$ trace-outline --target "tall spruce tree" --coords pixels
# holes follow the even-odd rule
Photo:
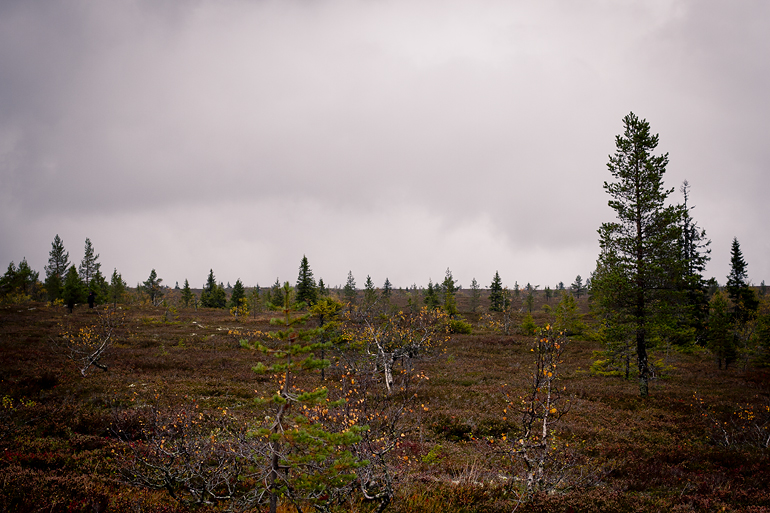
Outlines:
[[[689,204],[690,194],[690,184],[686,179],[680,187],[684,202],[682,206],[681,255],[682,260],[680,288],[684,293],[681,298],[684,302],[684,315],[680,317],[680,333],[679,340],[683,343],[694,340],[702,344],[706,343],[706,329],[705,324],[709,314],[708,286],[703,274],[710,257],[710,240],[706,238],[706,232],[698,226],[690,212],[695,208]]]
[[[57,233],[52,243],[52,248],[49,254],[48,264],[45,268],[46,276],[45,285],[49,300],[53,301],[62,297],[63,282],[69,266],[69,253],[65,251],[62,240]]]
[[[86,300],[86,289],[74,265],[71,265],[65,276],[62,294],[62,298],[71,314],[76,303],[81,303]]]
[[[376,288],[375,287],[373,281],[368,274],[364,286],[364,302],[367,306],[371,306],[376,302],[377,298]]]
[[[480,298],[481,296],[480,287],[475,277],[472,280],[470,287],[471,290],[470,307],[471,312],[475,313],[479,305]]]
[[[181,297],[182,303],[184,307],[189,307],[193,299],[193,294],[187,279],[185,279],[184,285],[181,290]]]
[[[318,300],[318,290],[313,275],[312,270],[310,269],[307,257],[304,254],[300,264],[298,277],[295,289],[296,289],[296,300],[310,306]]]
[[[100,269],[101,264],[98,262],[99,254],[95,254],[92,244],[89,238],[85,238],[84,256],[79,266],[78,271],[81,279],[87,288],[91,281]]]
[[[127,286],[125,282],[122,278],[121,274],[117,273],[116,267],[114,269],[109,288],[109,299],[113,302],[113,306],[117,306],[117,303],[122,300],[124,294],[126,290]]]
[[[731,271],[727,278],[727,291],[732,304],[732,313],[734,321],[738,323],[744,323],[754,317],[759,306],[759,302],[753,290],[749,286],[747,270],[747,264],[743,256],[738,239],[734,237],[731,248]]]
[[[503,288],[501,279],[497,270],[490,286],[490,293],[489,297],[490,303],[489,310],[493,312],[502,312],[505,306],[505,299],[503,293]],[[516,290],[518,293],[518,283]]]
[[[223,286],[217,283],[212,269],[210,269],[206,284],[201,293],[200,303],[203,308],[225,308],[227,303],[226,294]]]
[[[388,278],[386,277],[381,293],[382,297],[387,301],[389,301],[392,294],[392,285]]]
[[[357,296],[356,283],[351,270],[349,272],[347,278],[346,284],[343,288],[343,295],[345,300],[348,305],[355,305]]]
[[[235,284],[232,288],[232,290],[229,304],[230,308],[238,308],[243,306],[242,304],[246,299],[245,290],[243,285],[240,279],[238,278]]]
[[[624,133],[616,137],[616,153],[609,157],[608,169],[616,181],[604,184],[604,188],[611,197],[608,204],[616,213],[617,221],[602,224],[599,230],[601,250],[592,282],[593,299],[599,314],[607,325],[620,324],[627,328],[626,333],[635,341],[640,396],[649,396],[650,367],[648,360],[648,348],[652,340],[665,334],[675,316],[671,309],[680,303],[675,297],[675,284],[681,268],[681,258],[677,250],[681,232],[682,207],[664,205],[672,190],[663,189],[663,178],[668,160],[668,154],[656,155],[652,153],[658,145],[659,135],[651,135],[649,123],[630,112],[623,120]]]

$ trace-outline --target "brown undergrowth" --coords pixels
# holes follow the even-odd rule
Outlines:
[[[594,376],[588,371],[598,344],[576,338],[565,347],[561,369],[564,402],[569,401],[569,412],[561,418],[554,434],[569,453],[573,478],[552,494],[537,494],[527,504],[517,504],[516,480],[499,445],[521,431],[521,418],[503,413],[507,405],[504,388],[525,394],[531,365],[530,338],[479,331],[471,335],[454,335],[441,350],[415,364],[429,379],[422,382],[408,428],[391,455],[397,493],[388,510],[396,512],[483,511],[579,512],[640,511],[770,511],[770,456],[768,449],[742,443],[723,444],[714,433],[714,422],[735,422],[738,407],[758,412],[768,402],[770,375],[758,369],[720,371],[706,352],[662,352],[656,356],[665,360],[667,371],[652,383],[649,399],[639,399],[634,381]],[[271,381],[250,371],[262,356],[240,348],[234,329],[269,330],[269,313],[237,320],[222,310],[180,310],[170,318],[163,308],[127,307],[125,332],[103,357],[110,370],[81,376],[79,370],[51,342],[65,320],[72,325],[92,323],[94,313],[83,307],[71,315],[41,303],[0,307],[0,511],[189,511],[167,493],[130,486],[123,474],[131,453],[126,437],[116,434],[115,419],[142,421],[140,413],[150,406],[172,410],[193,403],[209,415],[226,408],[240,422],[247,423],[259,413],[252,399],[270,392]],[[337,506],[340,511],[371,511],[374,505],[355,501]],[[333,358],[326,380],[331,390],[337,377]],[[227,509],[224,503],[202,506],[198,511]],[[541,313],[534,321],[543,325],[548,319]],[[320,375],[302,378],[320,381]]]

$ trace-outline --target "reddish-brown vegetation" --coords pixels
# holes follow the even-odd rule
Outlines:
[[[668,371],[652,382],[649,399],[639,398],[635,381],[593,376],[588,372],[597,343],[575,339],[565,348],[560,373],[570,409],[555,428],[564,451],[565,486],[556,493],[535,496],[531,503],[517,504],[514,463],[499,444],[520,432],[520,417],[503,412],[507,405],[505,393],[525,395],[532,370],[531,338],[481,332],[471,335],[454,335],[442,349],[415,364],[429,379],[422,382],[408,432],[391,455],[398,470],[396,495],[389,512],[487,511],[578,512],[655,511],[770,511],[770,451],[740,437],[744,426],[759,428],[770,390],[770,373],[756,369],[719,371],[709,355],[700,351],[660,353]],[[269,314],[235,321],[225,310],[181,310],[170,317],[163,307],[127,307],[123,333],[103,358],[109,371],[94,370],[83,379],[78,369],[53,342],[66,326],[94,324],[97,314],[82,307],[70,315],[41,303],[0,307],[0,511],[123,511],[188,511],[165,491],[134,487],[126,474],[131,468],[131,440],[142,439],[148,407],[170,411],[193,404],[208,415],[226,409],[236,424],[248,425],[260,414],[252,399],[270,393],[271,379],[251,372],[261,354],[241,348],[231,329],[270,330]],[[714,420],[729,423],[735,434],[727,445],[715,430]],[[375,505],[356,501],[338,505],[341,511],[370,511]],[[740,408],[754,413],[753,419],[733,413]],[[224,503],[204,506],[203,511],[228,507]],[[545,313],[538,313],[535,322],[546,323]],[[333,367],[327,373],[327,382],[335,380]]]

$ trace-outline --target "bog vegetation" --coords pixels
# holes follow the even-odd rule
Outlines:
[[[203,289],[167,286],[153,268],[145,281],[129,288],[116,268],[107,280],[90,239],[85,240],[84,257],[76,268],[58,235],[54,239],[42,282],[25,260],[11,264],[0,280],[0,446],[0,508],[9,511],[501,511],[767,511],[770,507],[770,304],[763,285],[752,286],[738,239],[731,241],[731,267],[725,286],[703,276],[711,243],[694,219],[688,182],[681,186],[683,204],[675,204],[663,181],[668,154],[653,154],[659,142],[646,121],[629,114],[608,165],[613,181],[604,184],[617,217],[600,226],[600,252],[595,269],[568,286],[506,285],[497,272],[485,288],[475,279],[463,290],[447,268],[442,282],[396,289],[387,278],[379,288],[368,275],[359,289],[351,271],[343,288],[330,288],[315,278],[307,257],[301,259],[296,283],[278,281],[268,288],[218,282],[211,268]]]

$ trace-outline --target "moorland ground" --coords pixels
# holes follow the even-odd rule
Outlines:
[[[697,348],[685,352],[662,348],[652,353],[660,371],[652,382],[649,398],[639,398],[636,381],[592,375],[589,369],[600,344],[573,336],[564,352],[560,372],[570,410],[555,427],[558,438],[572,456],[565,456],[571,484],[555,493],[538,495],[525,505],[517,502],[512,461],[500,448],[504,437],[515,437],[520,423],[518,415],[506,414],[505,389],[514,396],[526,393],[532,371],[531,336],[499,334],[479,327],[479,314],[464,313],[475,327],[473,335],[453,335],[440,349],[414,363],[428,378],[419,386],[411,426],[392,455],[396,476],[397,494],[388,512],[449,511],[703,511],[770,511],[770,450],[748,443],[743,431],[768,429],[766,409],[770,390],[770,371],[740,364],[720,371],[709,353]],[[104,358],[108,371],[94,369],[84,378],[53,342],[63,331],[94,323],[96,312],[81,305],[71,314],[41,302],[0,307],[0,498],[1,511],[187,511],[164,491],[141,489],[127,483],[124,474],[126,441],[116,434],[115,421],[122,415],[147,404],[173,409],[194,403],[207,412],[226,409],[246,424],[258,414],[252,399],[275,385],[250,370],[262,356],[241,347],[230,331],[235,328],[271,330],[268,312],[237,320],[219,309],[181,309],[172,313],[161,307],[124,305],[125,329]],[[363,501],[340,505],[340,510],[370,511],[374,506]],[[534,321],[543,325],[549,318],[538,302]],[[579,299],[580,310],[590,323],[586,298]],[[752,411],[754,418],[740,418],[735,411]],[[320,375],[302,378],[319,384]],[[725,422],[723,433],[712,421]],[[695,392],[705,406],[694,402]]]

